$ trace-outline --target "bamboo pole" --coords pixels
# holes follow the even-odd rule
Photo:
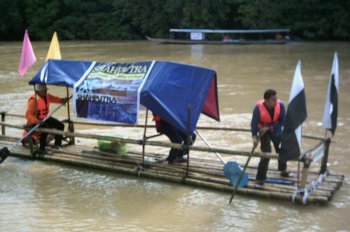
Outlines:
[[[146,112],[145,123],[143,136],[142,151],[142,165],[144,165],[145,152],[146,132],[147,128],[148,114],[148,109],[146,109]]]
[[[187,154],[186,167],[186,172],[185,177],[187,177],[189,172],[190,153],[190,148],[189,150],[190,142],[190,135],[191,137],[190,133],[191,117],[191,105],[189,102],[188,107],[188,112],[187,129],[187,133],[186,138],[187,142],[186,146],[187,145],[185,149],[186,149]]]
[[[66,104],[67,104],[67,108],[68,124],[68,131],[70,132],[74,132],[74,123],[71,119],[70,114],[70,104],[69,99]],[[75,144],[75,137],[68,137],[69,141],[70,146]],[[70,88],[66,87],[66,95],[68,99],[69,97],[69,89]]]
[[[7,136],[8,135],[2,136],[3,135],[0,136],[1,140],[6,141],[15,142],[20,138],[15,137]]]
[[[15,125],[3,122],[0,122],[0,125],[12,128],[21,129],[25,129],[25,126],[24,125],[18,126],[20,125]]]
[[[331,141],[331,139],[330,138],[326,138],[325,143],[325,148],[324,155],[322,161],[321,167],[320,169],[320,173],[322,174],[326,172],[327,172],[327,165],[328,161],[329,149]]]
[[[139,139],[121,138],[117,138],[109,136],[86,134],[66,132],[58,130],[52,129],[38,128],[36,131],[62,135],[69,136],[73,136],[82,138],[93,139],[100,139],[112,141],[117,142],[121,142],[133,144],[142,145],[143,141]],[[249,152],[241,151],[236,151],[227,149],[213,148],[204,147],[198,146],[194,146],[190,145],[189,149],[197,151],[216,152],[233,155],[249,156],[250,154]],[[187,147],[182,145],[174,143],[170,143],[158,141],[145,141],[145,145],[164,147],[168,147],[178,149],[184,149]],[[256,152],[252,157],[264,157],[274,159],[278,159],[277,154],[260,153]]]
[[[0,112],[1,116],[1,122],[5,123],[3,122],[5,122],[6,112],[7,111],[2,111]],[[4,125],[2,125],[2,127],[1,132],[2,130],[1,135],[5,135],[6,134],[6,130]]]
[[[6,116],[13,117],[25,118],[26,117],[22,114],[18,114],[8,113],[6,111],[2,111]]]
[[[134,159],[125,159],[118,157],[109,157],[97,155],[95,153],[91,152],[84,152],[76,153],[68,151],[63,150],[59,151],[48,149],[48,150],[58,154],[66,154],[72,156],[73,156],[95,160],[94,162],[98,162],[102,161],[119,163],[128,164],[137,164],[138,161]]]
[[[125,127],[138,128],[142,128],[145,126],[143,125],[137,125],[123,124],[109,123],[105,123],[101,124],[90,122],[76,121],[73,123],[81,125],[100,126],[103,127],[101,126],[112,127],[110,126],[117,127]],[[215,130],[224,131],[228,131],[247,132],[251,132],[251,130],[246,128],[241,128],[223,127],[219,127],[201,126],[196,126],[197,130],[212,130],[217,131]],[[316,136],[314,136],[303,134],[302,137],[307,139],[318,140],[325,140],[325,138]],[[7,116],[24,118],[26,116],[19,114],[9,113],[5,112]],[[147,127],[153,128],[156,126],[152,125],[148,125]]]

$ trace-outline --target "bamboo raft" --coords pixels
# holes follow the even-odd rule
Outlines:
[[[199,152],[203,154],[218,152],[234,158],[238,156],[248,157],[251,152],[238,151],[200,146],[186,146],[159,141],[153,141],[157,136],[145,137],[147,126],[131,126],[135,128],[145,129],[143,139],[118,138],[93,134],[79,133],[74,132],[74,125],[80,124],[69,119],[62,121],[68,124],[69,131],[61,131],[45,129],[37,129],[37,131],[63,135],[67,142],[58,151],[47,146],[48,154],[42,157],[34,157],[36,146],[30,142],[25,146],[19,145],[14,147],[10,156],[28,159],[34,159],[114,172],[141,177],[149,178],[231,193],[234,189],[230,182],[223,174],[223,163],[212,155],[212,159],[191,153]],[[303,136],[306,138],[319,141],[317,145],[304,153],[308,155],[319,150],[320,146],[324,146],[320,170],[310,169],[311,163],[298,161],[288,161],[295,163],[297,168],[303,163],[303,169],[289,170],[296,174],[292,177],[281,178],[277,169],[270,168],[267,175],[269,179],[275,181],[266,181],[265,185],[258,187],[255,183],[255,177],[257,170],[256,165],[250,164],[245,172],[249,174],[249,182],[246,187],[237,189],[237,194],[268,199],[280,200],[305,204],[326,204],[331,201],[334,195],[340,188],[344,180],[344,175],[331,173],[327,170],[328,154],[330,139],[324,139],[311,136]],[[100,151],[92,145],[77,145],[74,140],[80,138],[97,140],[101,139],[110,141],[127,143],[130,147],[127,155],[118,155],[113,153]],[[153,151],[146,151],[146,146],[156,148],[167,148],[190,149],[188,163],[177,163],[173,165],[163,162],[167,154],[159,154]],[[12,145],[21,138],[6,135],[6,127],[23,130],[24,126],[6,123],[6,117],[24,117],[20,115],[1,112],[1,127],[0,144],[1,148]],[[220,130],[249,132],[249,129],[227,128],[197,127],[198,130]],[[272,159],[277,159],[278,155],[255,152],[252,157],[268,157]],[[142,151],[136,148],[142,146]]]

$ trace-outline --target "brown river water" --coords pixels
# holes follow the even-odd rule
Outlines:
[[[111,173],[50,163],[9,158],[0,165],[0,231],[350,231],[350,183],[349,179],[350,169],[350,44],[345,42],[294,43],[286,45],[164,45],[143,41],[137,42],[101,42],[91,41],[67,42],[60,42],[62,57],[68,59],[122,62],[161,60],[168,60],[212,68],[217,71],[221,122],[218,123],[202,115],[198,124],[228,127],[249,128],[251,112],[256,101],[261,98],[265,89],[275,87],[281,100],[287,104],[294,71],[298,60],[302,60],[302,71],[307,99],[308,117],[303,126],[303,133],[321,136],[325,135],[321,125],[324,103],[334,52],[338,51],[340,66],[340,87],[338,127],[330,149],[329,168],[331,172],[345,174],[345,182],[329,204],[322,206],[317,205],[303,206],[291,203],[240,196],[236,196],[232,204],[227,204],[231,194]],[[24,114],[27,101],[33,88],[27,83],[44,62],[50,42],[32,42],[37,58],[37,62],[22,79],[17,72],[21,48],[21,42],[0,42],[0,109],[13,113]],[[249,134],[209,132],[203,132],[204,136],[215,146],[249,151],[253,145]],[[108,132],[129,133],[124,129],[78,127],[78,130],[100,133]],[[49,87],[52,93],[63,96],[66,91],[59,88]],[[7,134],[20,136],[20,131],[7,128]],[[60,110],[56,116],[60,118],[64,117],[66,111]],[[18,125],[25,122],[20,119],[9,119]],[[138,136],[133,131],[130,136]],[[198,140],[198,145],[204,145]]]

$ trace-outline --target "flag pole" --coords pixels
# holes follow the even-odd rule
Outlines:
[[[338,103],[339,81],[339,66],[338,55],[336,51],[334,54],[332,66],[328,85],[323,117],[323,127],[325,130],[325,149],[323,158],[320,171],[321,175],[327,171],[328,156],[328,152],[331,141],[331,139],[334,135],[336,130],[337,125],[338,107]],[[332,135],[328,135],[328,131],[329,129]]]
[[[289,98],[289,102],[281,138],[281,142],[279,155],[282,162],[286,162],[295,159],[302,160],[304,165],[301,178],[301,184],[300,181],[300,165],[298,162],[298,178],[297,180],[298,184],[297,189],[298,187],[297,193],[300,194],[300,189],[305,183],[308,171],[310,161],[308,157],[302,158],[301,150],[302,136],[302,123],[306,120],[307,116],[306,98],[305,93],[304,84],[301,72],[301,61],[298,61],[294,74],[292,85]]]

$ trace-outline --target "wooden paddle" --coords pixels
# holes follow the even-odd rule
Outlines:
[[[64,102],[58,106],[45,117],[41,122],[37,124],[30,130],[29,130],[27,134],[20,139],[14,144],[10,147],[9,148],[5,147],[3,147],[0,151],[0,163],[1,163],[9,156],[11,151],[19,144],[25,139],[28,137],[41,125],[65,104],[67,102]],[[66,100],[68,101],[72,96],[71,96]]]
[[[237,183],[234,188],[234,190],[232,194],[230,199],[229,203],[230,205],[235,195],[238,188],[238,184],[241,180],[245,171],[252,156],[252,155],[254,152],[258,144],[257,142],[253,147],[249,155],[245,165],[242,172],[241,173],[237,181]]]
[[[237,183],[238,183],[241,181],[241,180],[250,160],[255,150],[259,143],[260,139],[265,133],[268,130],[262,130],[259,132],[258,141],[258,142],[254,144],[254,145],[249,155],[245,165],[242,172],[239,177]],[[236,185],[230,199],[229,203],[230,205],[237,191],[238,187],[238,184],[237,185],[236,183]]]

